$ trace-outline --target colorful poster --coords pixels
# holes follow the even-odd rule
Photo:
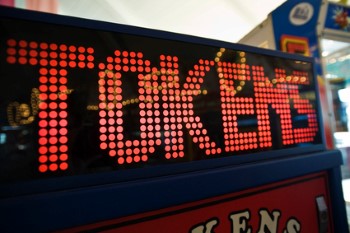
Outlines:
[[[327,11],[326,19],[325,24],[325,28],[328,29],[338,30],[340,32],[350,32],[350,7],[336,4],[329,3]]]

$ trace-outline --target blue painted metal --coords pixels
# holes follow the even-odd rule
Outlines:
[[[57,192],[49,192],[31,195],[0,199],[0,214],[1,218],[0,227],[4,232],[45,232],[68,228],[134,214],[178,205],[224,194],[243,190],[288,179],[323,171],[327,171],[329,175],[330,190],[332,201],[332,209],[333,219],[337,232],[346,232],[347,227],[344,203],[342,192],[339,167],[342,162],[340,151],[324,151],[326,152],[315,153],[305,156],[271,160],[258,163],[254,162],[242,165],[231,165],[219,168],[188,172],[176,175],[162,176],[112,184],[98,185],[90,187],[61,190]]]

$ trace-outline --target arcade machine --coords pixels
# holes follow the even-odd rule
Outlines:
[[[326,132],[326,140],[328,148],[338,148],[342,153],[344,164],[342,170],[343,182],[346,187],[350,187],[350,86],[350,15],[350,7],[344,4],[318,0],[302,1],[289,0],[271,12],[266,20],[240,40],[240,43],[275,49],[291,53],[295,53],[315,57],[320,90],[321,94],[324,124],[324,128]],[[346,199],[350,212],[350,194],[346,193]]]
[[[2,7],[0,11],[0,90],[0,160],[0,232],[183,232],[198,233],[221,232],[261,232],[283,233],[302,232],[343,233],[348,231],[341,181],[341,155],[339,151],[326,149],[314,59],[298,55],[184,35],[129,26]]]

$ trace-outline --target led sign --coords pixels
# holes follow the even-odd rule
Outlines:
[[[125,27],[110,25],[110,31],[6,18],[2,18],[0,25],[2,34],[0,42],[1,102],[1,148],[2,160],[1,181],[18,180],[54,174],[68,175],[169,163],[246,155],[264,151],[288,149],[322,144],[312,63],[305,58],[295,59],[260,50],[253,52],[235,45],[206,40],[194,44],[195,38],[177,35],[179,39],[171,39],[172,35],[147,30],[147,36],[133,32],[136,28],[128,27],[131,33],[125,33]],[[118,27],[124,28],[122,32],[118,31]],[[150,37],[150,32],[154,32],[154,37]]]

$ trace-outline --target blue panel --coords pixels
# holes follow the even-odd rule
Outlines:
[[[316,59],[317,69],[317,74],[322,74],[321,67],[320,57],[319,56],[318,41],[316,29],[320,9],[322,0],[308,0],[304,1],[292,0],[288,0],[283,4],[271,13],[273,24],[274,35],[276,43],[276,48],[281,51],[281,44],[280,44],[282,35],[288,35],[304,37],[308,39],[310,52],[311,56]]]
[[[337,151],[330,151],[296,158],[280,159],[267,162],[253,163],[242,166],[227,166],[215,169],[210,169],[198,172],[190,172],[172,176],[157,177],[148,179],[97,186],[87,188],[66,190],[61,192],[45,193],[20,197],[8,198],[0,200],[0,228],[4,232],[44,232],[68,228],[115,218],[177,205],[246,189],[322,171],[328,171],[330,175],[330,191],[332,199],[333,219],[337,229],[345,229],[346,219],[338,168],[341,163],[341,154]]]
[[[314,44],[316,41],[314,37],[316,36],[316,26],[319,14],[321,3],[319,0],[315,1],[299,1],[291,0],[287,1],[271,13],[273,22],[273,27],[275,35],[276,42],[279,47],[280,38],[283,34],[304,36],[310,39],[310,43]],[[280,49],[280,47],[277,48]]]
[[[328,5],[326,17],[325,26],[324,24],[325,29],[331,29],[336,30],[340,32],[350,32],[350,22],[349,18],[350,14],[350,8],[347,6],[340,5],[332,3],[329,3]]]

